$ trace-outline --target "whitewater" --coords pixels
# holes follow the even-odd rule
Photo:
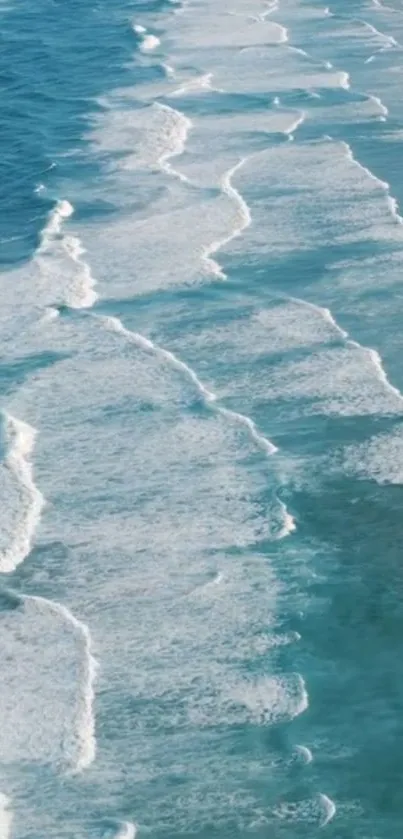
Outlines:
[[[398,90],[403,17],[398,1],[367,3],[237,0],[145,4],[114,0],[107,11],[88,0],[67,10],[43,0],[32,10],[24,1],[2,8],[4,62],[14,57],[5,96],[4,170],[0,332],[0,574],[0,618],[3,647],[0,752],[0,839],[31,837],[142,837],[307,837],[325,829],[330,835],[399,837],[401,828],[400,778],[401,656],[400,568],[403,392],[401,332],[402,182],[400,166],[403,117]],[[16,47],[22,32],[24,55]]]

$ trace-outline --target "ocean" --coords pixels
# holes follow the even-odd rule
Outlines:
[[[0,839],[313,839],[400,839],[403,822],[403,657],[403,516],[403,212],[402,0],[205,0],[2,0],[0,7],[0,206],[0,638]]]

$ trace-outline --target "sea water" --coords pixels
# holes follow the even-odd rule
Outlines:
[[[334,839],[400,839],[403,820],[401,788],[403,727],[403,574],[401,568],[403,455],[402,288],[403,242],[402,109],[403,5],[397,0],[171,0],[4,0],[0,7],[1,132],[0,421],[0,839],[189,839],[310,838],[323,830]]]

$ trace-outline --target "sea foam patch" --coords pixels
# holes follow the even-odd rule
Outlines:
[[[82,717],[81,705],[86,689],[86,654],[79,625],[64,608],[35,597],[22,597],[17,607],[1,612],[0,621],[5,652],[0,703],[1,715],[4,722],[0,736],[0,760],[3,765],[26,761],[32,763],[53,764],[57,770],[73,770],[91,761],[87,752],[91,738],[89,717]]]
[[[347,472],[363,479],[371,479],[382,485],[387,484],[399,485],[403,483],[403,429],[398,426],[395,430],[374,437],[362,445],[347,447],[342,453],[342,463]]]

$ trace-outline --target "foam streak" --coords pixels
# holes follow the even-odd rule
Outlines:
[[[319,312],[326,321],[331,324],[345,344],[367,354],[369,356],[377,374],[378,379],[384,384],[386,390],[403,402],[403,395],[389,380],[383,366],[381,357],[377,350],[362,345],[350,337],[348,332],[340,327],[328,308],[309,302],[299,298],[292,297],[288,297],[288,299]]]
[[[12,815],[9,808],[10,801],[8,797],[1,793],[0,794],[0,839],[10,839],[11,831]]]
[[[68,624],[72,626],[79,639],[82,652],[80,679],[80,689],[76,712],[76,721],[75,730],[66,734],[64,746],[66,754],[66,759],[74,773],[78,773],[85,769],[93,762],[96,752],[95,723],[93,710],[94,696],[94,686],[97,669],[97,663],[92,654],[92,644],[90,632],[86,624],[76,618],[64,605],[39,596],[29,595],[20,595],[22,600],[29,600],[37,603],[62,616]]]
[[[54,239],[56,237],[60,234],[62,225],[65,219],[69,218],[75,210],[68,200],[59,200],[49,216],[48,221],[43,230],[40,237],[40,244],[37,253],[45,252],[49,247]]]
[[[44,500],[33,479],[33,471],[30,456],[34,446],[36,430],[27,424],[5,413],[5,434],[8,448],[5,460],[5,466],[12,474],[18,487],[21,508],[16,526],[8,545],[0,554],[0,573],[11,573],[25,558],[31,550],[33,536],[40,520],[40,516],[44,505]]]
[[[334,802],[325,794],[321,793],[319,796],[319,802],[323,813],[321,821],[319,826],[323,827],[329,823],[333,818],[336,812],[336,807]]]
[[[143,349],[152,353],[168,362],[171,366],[185,374],[187,378],[191,381],[202,398],[206,407],[247,428],[251,438],[258,447],[268,455],[272,455],[277,451],[277,447],[257,430],[256,426],[251,418],[243,414],[225,408],[217,404],[217,396],[204,385],[192,368],[170,351],[160,347],[150,340],[139,334],[126,329],[118,317],[107,316],[102,319],[107,328],[124,335],[130,342]]]
[[[59,248],[73,264],[75,272],[73,279],[64,291],[64,302],[71,308],[77,309],[91,307],[96,301],[98,296],[94,289],[96,283],[86,262],[81,258],[85,251],[78,236],[62,236],[62,230],[63,222],[74,214],[74,208],[68,200],[59,200],[49,216],[48,222],[41,235],[41,241],[35,257],[36,261],[41,265],[45,275],[49,272],[49,266],[45,260],[52,256],[55,248]]]
[[[188,178],[179,171],[173,168],[170,163],[170,159],[180,156],[184,151],[189,131],[192,126],[192,122],[181,112],[164,104],[157,103],[157,107],[166,113],[172,123],[168,127],[172,135],[175,131],[175,144],[173,148],[161,155],[158,161],[161,170],[172,176],[176,177],[183,182],[187,182]]]
[[[179,97],[187,94],[188,93],[193,93],[206,90],[218,92],[224,92],[220,89],[216,88],[212,85],[213,73],[207,73],[192,79],[173,91],[171,95],[173,97]]]
[[[126,822],[122,822],[116,834],[115,835],[115,839],[135,839],[137,833],[137,829],[133,823],[125,821]]]
[[[92,275],[88,264],[80,257],[86,252],[81,243],[80,239],[75,236],[70,236],[65,238],[63,245],[65,250],[68,255],[78,268],[78,274],[77,279],[67,291],[66,297],[66,301],[69,306],[76,309],[83,308],[88,308],[94,305],[99,295],[93,290],[96,283]]]
[[[203,255],[203,261],[208,269],[209,273],[223,280],[227,279],[226,275],[222,270],[218,263],[211,257],[231,241],[241,235],[244,230],[250,226],[252,220],[250,211],[248,205],[236,188],[232,184],[232,177],[246,162],[249,158],[244,157],[222,176],[221,183],[222,192],[225,194],[237,205],[239,213],[239,223],[228,236],[220,240],[213,242],[206,250]]]
[[[403,219],[398,210],[398,202],[390,193],[390,184],[387,182],[380,179],[372,173],[372,171],[359,162],[354,156],[351,148],[348,143],[343,141],[343,146],[346,152],[346,156],[353,164],[367,175],[370,179],[374,181],[383,189],[386,194],[387,203],[392,216],[399,225],[403,225]]]

